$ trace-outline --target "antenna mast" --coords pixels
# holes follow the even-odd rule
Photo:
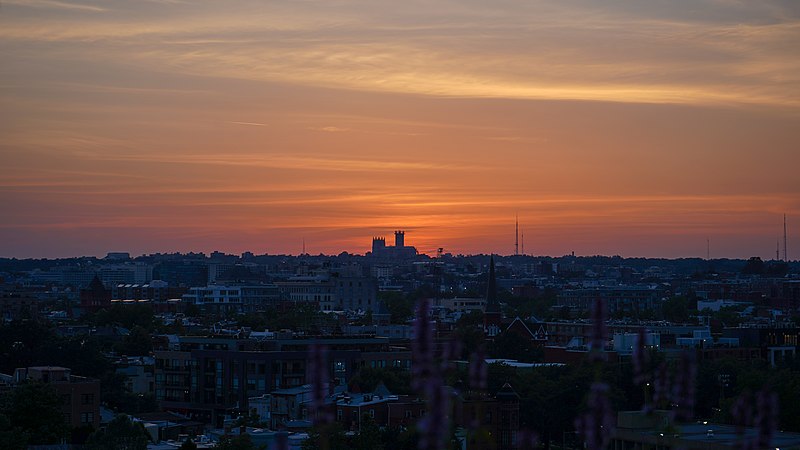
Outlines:
[[[787,231],[786,214],[784,214],[784,262],[788,262],[787,241]]]
[[[518,216],[515,216],[515,250],[514,254],[519,256],[519,233],[518,220]]]

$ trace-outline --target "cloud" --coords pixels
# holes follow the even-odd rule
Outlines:
[[[229,121],[225,123],[227,123],[240,125],[255,126],[263,127],[269,125],[262,123],[250,122],[230,121]]]
[[[47,8],[84,11],[93,12],[106,12],[108,9],[96,6],[70,2],[54,0],[4,0],[7,5],[21,6],[35,8]]]
[[[325,126],[327,127],[317,128],[312,128],[315,130],[319,131],[335,133],[338,132],[346,132],[351,130],[349,128],[345,128],[333,126]]]
[[[296,238],[295,229],[314,229],[331,250],[343,250],[339,242],[368,246],[368,235],[398,226],[413,227],[428,247],[474,245],[468,251],[508,249],[504,226],[513,228],[514,212],[556,252],[579,235],[586,251],[612,247],[649,249],[652,241],[630,244],[627,238],[651,231],[669,237],[703,233],[702,246],[711,228],[720,234],[754,230],[748,250],[729,244],[731,255],[759,248],[758,235],[772,235],[771,216],[798,210],[798,187],[791,169],[798,165],[796,122],[800,108],[800,60],[795,55],[800,35],[799,3],[783,1],[655,0],[646,2],[445,0],[434,2],[278,0],[103,2],[95,0],[14,1],[0,11],[3,69],[0,79],[0,221],[7,231],[0,241],[75,245],[108,228],[107,242],[129,242],[126,229],[145,229],[134,236],[162,247],[238,242],[243,248],[271,232],[275,247]],[[75,233],[48,233],[47,224],[63,224]],[[657,250],[676,253],[671,242]],[[25,235],[28,224],[40,233]],[[198,221],[199,216],[225,220]]]
[[[393,6],[391,15],[379,6],[358,9],[348,2],[331,5],[310,2],[317,6],[281,3],[263,7],[246,2],[220,9],[204,2],[188,12],[183,5],[166,5],[165,16],[154,17],[155,10],[136,20],[115,16],[107,21],[52,21],[30,18],[8,23],[0,32],[0,38],[31,42],[88,42],[96,45],[68,49],[71,58],[122,58],[127,65],[154,66],[176,73],[370,91],[434,96],[717,105],[760,105],[794,109],[800,107],[800,62],[793,56],[800,33],[800,20],[777,3],[757,8],[749,6],[732,15],[730,6],[707,1],[694,8],[695,17],[663,2],[630,10],[598,7],[590,2],[566,2],[561,6],[509,2],[491,10],[474,2],[459,6],[446,2],[421,17],[415,7]]]
[[[331,158],[319,156],[295,156],[273,155],[243,154],[180,154],[176,153],[162,154],[124,153],[120,152],[114,153],[85,150],[80,154],[95,161],[127,161],[132,162],[190,164],[228,166],[259,167],[268,168],[344,172],[356,171],[360,172],[413,171],[425,170],[430,171],[452,171],[481,169],[480,167],[462,164],[447,164],[419,161],[374,160],[360,159]]]

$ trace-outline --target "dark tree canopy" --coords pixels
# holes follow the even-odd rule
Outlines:
[[[99,430],[90,436],[86,445],[87,449],[92,450],[118,449],[119,450],[146,450],[149,440],[149,436],[141,423],[133,422],[126,414],[120,414],[111,421],[105,429]]]
[[[235,436],[226,436],[221,439],[215,448],[219,450],[264,450],[264,446],[256,446],[252,441],[250,435],[245,433]]]
[[[62,401],[60,396],[51,386],[38,382],[26,382],[3,394],[0,404],[0,416],[5,416],[4,420],[0,418],[0,430],[4,427],[8,432],[16,433],[29,444],[55,444],[59,443],[68,436],[69,429],[61,410]]]

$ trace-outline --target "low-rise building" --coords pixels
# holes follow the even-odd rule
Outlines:
[[[78,427],[90,425],[96,429],[100,424],[100,384],[99,380],[71,375],[71,369],[57,366],[35,366],[24,368],[17,368],[11,378],[4,377],[10,381],[11,387],[30,381],[35,381],[47,384],[53,387],[62,400],[62,410],[66,422],[72,427]]]
[[[196,337],[182,337],[169,350],[155,350],[156,364],[155,371],[156,397],[163,409],[180,413],[200,421],[221,426],[226,416],[249,411],[248,399],[274,393],[274,390],[296,388],[307,384],[309,345],[318,343],[328,349],[329,379],[340,385],[346,383],[358,367],[408,367],[410,354],[407,350],[390,346],[387,338],[355,336],[351,337],[277,338],[264,340]]]
[[[278,287],[274,285],[259,285],[237,286],[210,285],[203,287],[193,287],[181,297],[184,303],[191,304],[204,309],[208,313],[223,315],[230,313],[237,313],[262,311],[270,307],[278,306],[281,298]]]
[[[115,363],[117,373],[125,376],[125,387],[131,392],[135,394],[153,394],[155,391],[155,378],[154,374],[155,360],[153,357],[145,356],[140,357],[128,357],[122,358]]]
[[[388,422],[389,416],[388,409],[390,402],[397,400],[398,397],[382,393],[346,393],[336,400],[336,421],[342,424],[345,429],[351,431],[360,432],[364,416],[368,417],[373,421],[380,426],[385,426]]]

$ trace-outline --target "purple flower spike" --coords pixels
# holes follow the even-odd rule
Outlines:
[[[738,397],[731,407],[731,413],[733,421],[736,426],[737,432],[740,436],[744,435],[745,428],[751,425],[753,420],[750,393],[745,391]]]
[[[327,350],[324,345],[312,344],[309,348],[309,371],[308,376],[312,389],[310,406],[313,420],[315,424],[326,424],[331,422],[332,418],[326,408],[325,403],[329,381],[327,362]]]
[[[603,298],[597,298],[593,304],[592,315],[592,327],[589,345],[589,357],[593,360],[605,360],[604,350],[607,337],[606,321],[607,317],[606,303]]]
[[[451,340],[444,348],[441,360],[441,372],[444,373],[451,369],[451,360],[459,359],[461,354],[462,349],[462,345],[460,341],[455,340]]]
[[[414,339],[412,343],[412,388],[419,392],[427,392],[430,386],[435,373],[434,360],[434,337],[433,328],[429,319],[430,301],[427,299],[421,299],[418,304],[416,316],[414,320]]]
[[[676,381],[673,387],[673,400],[676,405],[676,418],[688,420],[693,419],[693,412],[695,397],[695,391],[697,368],[693,352],[683,352],[678,371],[676,375]]]
[[[587,403],[588,411],[576,419],[576,429],[583,437],[588,450],[604,450],[610,442],[612,431],[614,427],[614,421],[613,412],[610,401],[608,397],[609,387],[604,383],[596,382],[592,384]]]
[[[644,328],[640,328],[638,332],[636,344],[632,356],[634,378],[633,380],[636,385],[642,385],[649,380],[649,374],[647,370],[647,366],[649,361],[649,357],[646,346],[646,332]]]
[[[273,448],[275,450],[289,450],[288,433],[286,432],[278,432],[275,436],[275,442]]]
[[[653,399],[654,407],[657,409],[666,405],[669,401],[670,374],[666,362],[662,362],[659,366],[655,374],[654,381],[654,388]]]
[[[758,434],[757,440],[758,448],[769,448],[776,431],[778,423],[778,413],[779,403],[777,394],[768,390],[765,388],[757,394],[756,400],[757,414],[755,420],[755,424],[757,428]]]
[[[446,441],[450,424],[448,413],[450,406],[447,387],[439,383],[430,387],[428,401],[429,409],[425,416],[419,421],[418,426],[420,431],[419,450],[440,450],[446,448]]]
[[[521,450],[531,450],[535,449],[539,442],[538,435],[536,432],[528,430],[520,430],[517,435],[517,447]]]

